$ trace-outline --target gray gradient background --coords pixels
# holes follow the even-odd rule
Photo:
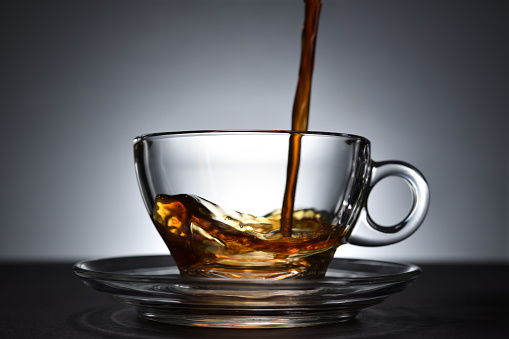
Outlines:
[[[131,140],[141,133],[197,129],[288,129],[298,69],[303,5],[300,0],[268,1],[83,0],[79,1],[3,1],[1,15],[1,167],[0,260],[77,260],[91,257],[167,253],[147,215],[135,179]],[[508,209],[508,46],[507,1],[402,1],[324,0],[318,41],[310,123],[310,129],[353,133],[365,136],[372,140],[374,160],[402,159],[418,167],[428,179],[431,190],[431,207],[426,221],[417,233],[399,244],[378,248],[342,247],[336,255],[407,261],[509,261]],[[399,180],[389,180],[376,189],[370,207],[377,218],[387,224],[401,217],[409,206],[392,202],[409,198],[409,191]]]

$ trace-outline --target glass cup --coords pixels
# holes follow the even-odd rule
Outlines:
[[[338,246],[344,243],[366,246],[381,246],[401,241],[414,233],[424,220],[429,204],[429,188],[422,174],[409,164],[395,161],[376,162],[371,159],[370,141],[363,137],[339,133],[248,130],[244,131],[194,131],[150,134],[137,137],[134,141],[134,153],[137,178],[146,208],[156,228],[169,249],[182,275],[228,278],[267,278],[278,279],[304,277],[315,278],[323,277]],[[407,217],[396,225],[388,227],[379,225],[370,216],[367,210],[368,194],[376,183],[389,176],[401,177],[410,185],[413,199],[412,207]]]

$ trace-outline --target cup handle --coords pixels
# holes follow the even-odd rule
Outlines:
[[[398,242],[408,237],[416,231],[422,223],[427,213],[429,205],[429,187],[423,175],[415,168],[407,163],[395,161],[389,161],[385,162],[372,162],[371,177],[368,188],[368,197],[364,200],[364,204],[361,209],[358,220],[350,234],[348,242],[355,245],[366,246],[379,246],[386,245]],[[369,194],[375,185],[381,180],[390,176],[395,176],[403,178],[409,185],[411,189],[413,201],[411,210],[405,219],[396,225],[390,226],[382,226],[376,223],[370,216],[367,210],[367,201],[369,198]]]

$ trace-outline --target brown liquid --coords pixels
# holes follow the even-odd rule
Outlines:
[[[172,196],[160,194],[156,198],[152,216],[155,226],[166,243],[182,274],[189,276],[231,277],[240,278],[272,278],[279,279],[302,276],[311,277],[322,277],[338,245],[343,242],[345,235],[345,228],[331,225],[323,220],[331,219],[326,214],[311,210],[294,211],[293,216],[293,228],[291,236],[283,236],[280,225],[281,217],[279,210],[264,217],[259,217],[230,210],[226,210],[200,197],[189,195],[176,195]]]
[[[312,75],[313,71],[316,42],[321,4],[321,0],[305,0],[305,17],[302,34],[302,48],[299,75],[292,116],[292,131],[306,131],[308,127],[310,102]],[[288,160],[286,188],[283,201],[281,223],[281,233],[288,238],[292,234],[293,220],[292,216],[294,207],[298,173],[300,161],[301,145],[301,134],[295,133],[290,136],[290,142]]]
[[[228,277],[233,278],[266,278],[281,279],[293,277],[323,277],[337,247],[344,242],[346,229],[343,225],[330,225],[331,216],[312,210],[294,210],[295,196],[300,160],[302,133],[292,133],[290,137],[287,171],[287,179],[282,209],[264,217],[259,217],[233,211],[228,211],[200,197],[188,195],[178,195],[172,196],[160,194],[156,198],[152,215],[153,222],[170,250],[182,274],[188,276]],[[302,34],[302,45],[300,69],[292,116],[292,131],[306,131],[308,126],[311,87],[318,23],[321,6],[321,0],[305,0],[305,17]]]

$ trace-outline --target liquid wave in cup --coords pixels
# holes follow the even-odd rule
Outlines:
[[[292,232],[290,236],[283,235],[281,231],[281,211],[277,210],[265,216],[257,216],[226,209],[198,196],[188,195],[165,195],[161,194],[156,197],[152,217],[154,224],[168,247],[183,275],[230,278],[265,278],[278,279],[302,277],[315,278],[323,277],[337,247],[345,241],[346,227],[325,222],[332,219],[325,212],[315,211],[311,209],[293,211]]]

